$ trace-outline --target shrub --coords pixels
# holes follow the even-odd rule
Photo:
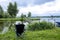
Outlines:
[[[36,30],[40,30],[51,29],[55,27],[53,23],[44,21],[40,22],[35,22],[28,24],[28,30],[32,30],[32,31]]]

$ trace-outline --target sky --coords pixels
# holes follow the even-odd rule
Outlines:
[[[5,12],[7,9],[8,4],[9,6],[9,2],[13,2],[11,3],[17,2],[18,9],[19,11],[17,15],[18,16],[22,15],[20,14],[22,13],[27,15],[29,11],[30,12],[32,13],[32,16],[51,16],[52,15],[57,16],[55,15],[60,16],[60,0],[0,0],[0,4],[3,8]]]

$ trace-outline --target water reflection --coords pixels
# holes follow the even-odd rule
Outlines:
[[[0,21],[0,31],[2,31],[4,27],[4,21]]]
[[[2,33],[2,34],[8,31],[8,29],[12,26],[12,22],[10,21],[0,21],[0,33]]]
[[[2,34],[6,33],[7,32],[9,27],[4,27],[1,33]]]
[[[13,29],[14,31],[15,25],[15,24],[20,22],[21,24],[21,21],[0,21],[0,34],[5,34],[3,33],[9,32],[7,31]],[[24,26],[25,24],[25,29],[27,29],[28,22],[23,22]]]

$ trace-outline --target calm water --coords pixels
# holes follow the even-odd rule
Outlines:
[[[44,20],[45,21],[52,22],[56,21],[54,22],[60,22],[60,18],[52,18],[54,19],[50,18],[40,18],[41,20],[39,21],[43,21]]]

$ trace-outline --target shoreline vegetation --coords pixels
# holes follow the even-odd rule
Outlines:
[[[41,27],[40,28],[43,27],[42,30],[40,30],[38,28],[40,25],[39,25],[39,22],[37,22],[37,25],[35,26],[35,24],[36,22],[33,22],[31,23],[32,25],[30,25],[34,29],[35,28],[36,29],[37,28],[38,30],[33,30],[33,31],[31,29],[29,30],[28,29],[23,33],[24,34],[19,37],[16,36],[16,33],[13,26],[12,26],[11,29],[8,30],[8,32],[6,32],[5,34],[0,34],[0,40],[60,40],[60,28],[59,27],[54,27],[54,25],[53,24],[48,25],[48,23],[45,22],[45,21],[42,21],[40,24],[41,24]],[[48,27],[48,26],[51,27],[51,26],[55,28],[52,28],[52,29],[46,29],[44,30],[44,27],[46,27],[47,26]],[[37,27],[37,26],[39,26]]]
[[[44,30],[38,31],[27,31],[24,33],[22,37],[17,37],[14,30],[13,29],[4,34],[0,34],[0,40],[18,40],[16,39],[21,40],[60,40],[60,28],[56,27],[58,28]]]

